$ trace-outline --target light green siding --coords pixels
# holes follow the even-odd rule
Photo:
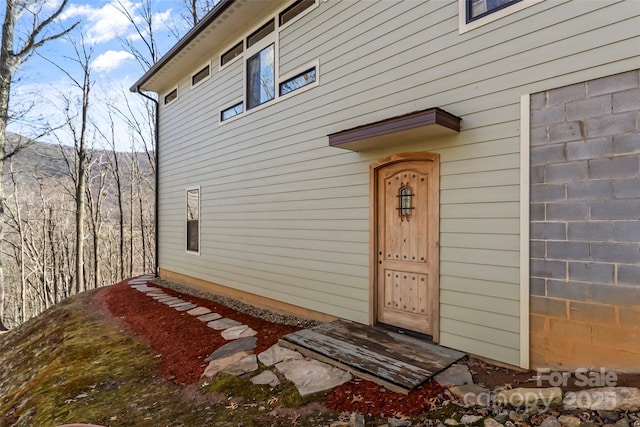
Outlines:
[[[441,154],[441,344],[515,365],[520,364],[519,271],[520,96],[640,67],[640,1],[544,1],[469,32],[458,34],[458,1],[321,1],[316,9],[279,33],[280,76],[319,59],[319,85],[219,126],[219,109],[243,96],[243,59],[219,70],[217,46],[211,46],[212,77],[195,88],[190,88],[190,69],[179,83],[179,99],[160,110],[160,264],[161,268],[363,323],[369,322],[369,165],[378,159],[398,152],[427,151]],[[391,147],[355,153],[328,146],[328,134],[431,107],[439,107],[462,118],[462,130],[459,135],[409,143],[398,141]],[[185,188],[196,185],[201,187],[201,248],[198,257],[185,252]]]

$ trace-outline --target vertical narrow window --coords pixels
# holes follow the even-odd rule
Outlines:
[[[177,88],[176,88],[164,96],[164,105],[166,105],[178,98],[178,93]]]
[[[410,188],[408,184],[401,186],[398,197],[399,199],[399,205],[398,209],[400,216],[401,220],[405,219],[408,221],[411,215],[412,208],[412,193]]]
[[[247,92],[246,96],[247,100],[247,110],[251,109],[271,100],[275,98],[275,45],[272,43],[255,54],[247,60]]]
[[[192,252],[199,252],[199,224],[200,214],[199,189],[187,190],[187,229],[186,250]]]

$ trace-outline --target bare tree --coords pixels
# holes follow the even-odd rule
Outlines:
[[[3,170],[4,160],[13,153],[6,153],[6,129],[9,116],[9,108],[12,79],[18,68],[40,47],[50,41],[61,37],[68,33],[77,26],[77,22],[69,27],[47,36],[47,31],[66,7],[68,0],[63,0],[57,8],[49,15],[44,17],[41,12],[45,1],[29,0],[5,0],[5,12],[2,30],[2,39],[0,45],[0,171]],[[16,32],[16,23],[23,15],[27,15],[31,24],[24,39],[15,44]],[[3,239],[4,223],[3,211],[4,207],[4,196],[1,179],[0,181],[0,243]],[[0,296],[4,297],[4,267],[2,255],[0,250]],[[0,303],[0,329],[5,328],[2,321],[3,315],[4,299]]]
[[[183,0],[183,6],[185,7],[185,11],[181,15],[187,24],[192,27],[196,25],[215,5],[219,0]]]

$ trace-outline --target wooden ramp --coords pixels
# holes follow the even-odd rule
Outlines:
[[[300,352],[306,356],[328,363],[351,372],[355,375],[378,383],[393,391],[406,394],[453,363],[465,356],[464,353],[442,347],[424,340],[393,332],[377,327],[367,326],[344,320],[339,320],[286,335],[280,341],[280,345]]]

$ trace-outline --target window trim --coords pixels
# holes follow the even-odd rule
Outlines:
[[[246,46],[245,37],[227,46],[218,56],[218,69],[221,70],[225,69],[233,64],[242,58],[243,58],[246,50]],[[228,62],[223,65],[222,60],[223,55],[227,53],[235,47],[241,43],[242,45],[242,51],[240,54],[233,58]]]
[[[202,245],[201,234],[202,227],[201,226],[202,221],[201,202],[201,196],[202,194],[200,186],[192,186],[185,189],[185,219],[184,228],[185,232],[184,239],[184,244],[185,252],[190,255],[200,256],[201,252]],[[192,251],[188,249],[188,192],[198,190],[198,251]]]
[[[170,90],[166,92],[162,95],[162,107],[166,107],[174,103],[178,100],[180,95],[179,93],[178,86],[175,86]],[[174,92],[175,90],[176,95],[177,96],[173,99],[169,101],[166,100],[167,97]]]
[[[459,34],[462,34],[500,19],[541,2],[542,0],[522,0],[498,9],[484,16],[478,18],[471,21],[467,22],[467,0],[458,0],[459,8]]]
[[[293,24],[319,6],[319,0],[314,0],[314,4],[301,12],[293,18],[284,24],[280,25],[280,16],[283,12],[294,4],[298,0],[293,0],[277,11],[276,16],[275,14],[278,32],[279,31],[286,28]]]
[[[212,66],[211,61],[204,63],[201,67],[197,67],[197,71],[191,74],[190,83],[191,81],[191,88],[195,88],[202,84],[204,82],[210,79],[212,75]],[[194,85],[193,80],[193,78],[199,73],[205,69],[207,66],[209,69],[209,74],[205,77],[196,83]]]

